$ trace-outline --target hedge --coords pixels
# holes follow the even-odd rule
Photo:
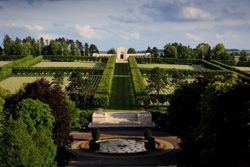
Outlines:
[[[167,64],[176,64],[187,65],[198,64],[202,64],[205,68],[219,70],[217,69],[221,70],[224,69],[219,66],[211,63],[205,60],[199,59],[184,59],[168,58],[154,58],[150,57],[152,58],[136,58],[137,63],[150,63]]]
[[[237,64],[237,66],[241,66],[250,67],[250,61],[239,61]]]
[[[57,72],[61,72],[69,74],[73,72],[80,72],[85,74],[94,75],[102,75],[104,68],[102,67],[89,68],[85,67],[38,67],[34,68],[30,67],[14,67],[12,71],[14,75],[23,75],[21,76],[29,75],[27,76],[34,75],[38,75],[42,74],[48,76],[55,76],[53,75]]]
[[[13,61],[14,62],[5,65],[1,67],[0,66],[0,70],[2,70],[2,71],[7,69],[10,68],[15,67],[23,63],[32,59],[33,57],[34,56],[31,55],[27,56],[21,59]]]
[[[204,75],[208,76],[223,75],[230,74],[231,72],[227,70],[193,70],[177,69],[164,69],[165,73],[171,76],[178,73],[182,74],[186,76],[192,76],[192,77]],[[140,68],[140,70],[142,74],[146,74],[146,75],[150,74],[152,69],[148,68]]]
[[[133,83],[134,92],[135,96],[135,102],[137,106],[146,106],[150,104],[150,97],[148,93],[147,88],[145,81],[144,81],[135,58],[133,57],[129,57],[128,61],[129,61],[130,70],[131,74],[131,78]]]
[[[56,55],[58,56],[54,55],[44,55],[43,58],[45,60],[64,62],[82,61],[92,61],[96,62],[97,61],[106,62],[108,61],[108,57],[102,57],[86,56],[66,56]]]
[[[185,59],[169,58],[160,58],[148,57],[150,58],[146,57],[142,57],[140,58],[136,58],[137,63],[151,63],[166,64],[181,64],[185,65],[194,64],[199,64],[200,62],[200,60],[198,59]]]
[[[40,56],[36,57],[28,61],[22,63],[16,66],[17,67],[30,67],[42,61],[43,60],[43,56]]]
[[[12,68],[26,62],[27,61],[31,60],[33,57],[34,56],[30,55],[28,56],[27,56],[21,59],[14,61],[11,63],[5,65],[1,67],[0,68],[0,80],[3,80],[10,76],[11,76],[12,72]]]
[[[218,65],[231,71],[233,71],[239,74],[237,75],[244,81],[250,82],[250,74],[244,71],[242,71],[231,66],[227,65],[215,60],[210,60],[211,62]]]
[[[234,60],[216,60],[224,64],[231,65],[231,66],[235,66],[236,65],[236,61]]]
[[[7,56],[5,55],[0,55],[0,60],[2,61],[6,61],[10,60],[8,61],[13,60],[17,60],[25,57],[26,56],[16,55],[11,55]]]
[[[116,59],[115,57],[110,57],[107,62],[101,78],[96,90],[96,92],[94,96],[94,100],[93,101],[95,106],[100,107],[107,107],[109,104],[109,100],[111,93],[112,84],[114,72],[115,65]]]

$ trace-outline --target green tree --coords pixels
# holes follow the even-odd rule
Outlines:
[[[240,53],[239,61],[247,61],[247,54],[245,50],[242,50]]]
[[[57,86],[63,86],[64,82],[64,73],[60,71],[61,72],[56,72],[52,80],[53,80],[53,84],[55,84]]]
[[[70,52],[68,46],[66,42],[64,42],[62,46],[62,55],[66,56],[70,55]]]
[[[4,54],[3,53],[3,50],[1,46],[0,47],[0,55]]]
[[[75,100],[77,106],[79,102],[79,98],[78,98],[80,93],[82,93],[85,83],[82,75],[80,72],[73,72],[69,78],[68,80],[70,81],[70,82],[66,89],[67,90],[69,94],[71,94],[75,95]]]
[[[215,60],[230,60],[231,57],[228,55],[223,44],[219,43],[221,44],[218,44],[214,47],[212,51],[211,58]]]
[[[158,105],[157,103],[158,110],[159,108],[160,96],[160,91],[161,91],[166,88],[167,83],[168,84],[165,71],[162,69],[158,67],[156,67],[151,70],[150,75],[148,79],[148,88],[150,91],[151,92],[156,92],[157,96]]]
[[[250,102],[249,92],[250,88],[249,84],[243,83],[239,80],[236,74],[234,74],[228,77],[222,76],[215,77],[208,85],[205,91],[201,97],[200,103],[198,108],[201,114],[200,120],[200,124],[194,132],[196,139],[201,145],[200,152],[200,156],[198,160],[198,165],[205,166],[203,165],[209,166],[215,163],[219,166],[240,166],[241,161],[247,160],[247,155],[250,155],[249,149],[246,148],[249,147],[250,135],[249,123],[250,121],[249,100]],[[232,145],[232,143],[236,143]],[[248,161],[249,163],[249,156]]]
[[[73,41],[70,46],[70,52],[72,56],[79,56],[80,55],[79,50],[75,43]]]
[[[6,34],[4,37],[3,41],[3,45],[4,49],[3,50],[5,55],[7,55],[7,56],[11,54],[11,50],[14,43],[14,41],[11,41],[13,40],[9,37],[10,36]]]
[[[164,53],[165,57],[172,58],[177,58],[177,51],[176,47],[169,44],[168,44],[164,46]]]
[[[0,136],[2,135],[3,123],[4,119],[5,121],[4,117],[3,110],[5,102],[5,98],[7,97],[8,91],[1,86],[0,87]]]
[[[93,53],[99,53],[99,51],[97,47],[95,46],[97,45],[91,44],[89,50],[90,54],[93,55]]]
[[[152,52],[153,56],[155,57],[159,57],[158,51],[157,47],[153,47]]]
[[[44,165],[43,158],[40,158],[47,155],[41,155],[41,153],[38,148],[35,141],[34,141],[32,136],[27,130],[27,125],[21,120],[14,120],[10,119],[6,124],[3,131],[3,134],[0,138],[0,162],[1,166],[6,167],[15,167],[19,166],[26,167],[32,166],[41,167],[43,163]]]
[[[148,45],[147,51],[146,49],[146,53],[151,53],[152,55],[152,51],[150,47]]]
[[[116,54],[116,52],[115,48],[111,48],[111,49],[107,51],[107,54]]]
[[[77,109],[75,103],[71,100],[70,99],[68,95],[66,95],[65,98],[65,106],[68,112],[70,119],[70,127],[78,127],[78,129],[81,125],[81,120],[82,122],[81,118],[80,111],[78,108]]]
[[[26,125],[27,125],[27,129],[30,134],[34,135],[37,131],[38,128],[46,129],[46,134],[50,136],[52,135],[53,124],[55,120],[51,113],[51,108],[50,110],[49,105],[42,102],[38,100],[28,99],[24,99],[17,104],[15,111],[12,115],[13,119],[17,120],[17,119],[21,118]]]
[[[89,56],[89,47],[88,43],[85,43],[84,46],[85,52],[85,56]]]
[[[31,98],[35,100],[37,99],[49,105],[49,106],[52,110],[51,112],[55,119],[55,122],[53,128],[53,132],[52,138],[57,147],[57,153],[55,158],[56,162],[57,160],[58,166],[66,166],[70,160],[70,154],[68,150],[69,147],[70,149],[72,139],[70,135],[69,124],[69,115],[65,106],[65,95],[64,93],[59,86],[53,87],[51,83],[43,78],[41,78],[32,83],[27,84],[24,88],[24,91],[20,91],[15,95],[8,99],[8,103],[5,104],[6,108],[13,108],[17,103],[23,99]]]
[[[83,56],[84,52],[83,51],[84,47],[82,43],[80,41],[76,40],[76,46],[78,47],[80,55]]]
[[[52,114],[48,104],[46,104],[38,100],[33,100],[28,98],[21,101],[16,105],[15,110],[16,111],[12,113],[13,120],[17,120],[21,119],[27,126],[26,131],[32,136],[38,150],[42,153],[39,157],[43,161],[41,166],[52,166],[56,164],[54,161],[56,154],[56,146],[53,141],[52,138],[53,123],[55,122],[55,119]]]
[[[178,58],[182,59],[186,59],[191,58],[191,52],[190,48],[189,48],[186,46],[179,45],[178,48],[178,56],[177,54]]]
[[[127,52],[129,54],[136,54],[136,50],[133,48],[129,48]]]

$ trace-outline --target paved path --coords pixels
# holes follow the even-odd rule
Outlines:
[[[133,166],[174,166],[176,165],[176,155],[179,151],[178,145],[179,141],[176,137],[167,135],[165,132],[158,130],[152,130],[153,136],[158,139],[171,143],[173,145],[173,149],[171,151],[160,154],[154,154],[151,156],[142,156],[116,157],[118,156],[110,157],[106,157],[98,156],[94,157],[85,155],[80,153],[74,152],[77,158],[77,160],[70,163],[67,167],[76,167],[80,166],[84,167],[105,166]],[[115,128],[111,129],[107,128],[105,129],[100,129],[101,133],[101,137],[116,136],[137,136],[142,137],[144,132],[144,128]],[[74,144],[80,141],[86,141],[91,139],[91,132],[90,130],[86,132],[76,133],[72,133],[74,140],[73,144]]]

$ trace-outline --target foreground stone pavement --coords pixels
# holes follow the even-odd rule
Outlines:
[[[152,129],[153,136],[157,139],[169,142],[173,145],[173,149],[169,152],[166,153],[147,156],[130,156],[126,157],[110,156],[89,156],[77,153],[72,151],[76,156],[76,160],[71,162],[67,167],[76,167],[80,166],[84,167],[105,166],[134,166],[138,167],[143,166],[166,166],[171,167],[176,166],[177,163],[176,156],[179,151],[179,145],[178,147],[179,139],[174,136],[170,136],[165,132],[158,129]],[[104,128],[100,129],[101,137],[120,136],[134,136],[143,137],[145,128]],[[91,139],[91,131],[90,129],[85,132],[72,133],[74,139],[73,144],[74,144],[80,141],[86,141]]]

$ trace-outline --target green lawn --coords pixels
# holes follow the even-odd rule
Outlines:
[[[134,96],[131,78],[130,77],[129,67],[127,63],[116,63],[115,68],[113,80],[111,95],[110,100],[109,109],[122,110],[128,110],[133,109],[135,103],[134,100]]]

